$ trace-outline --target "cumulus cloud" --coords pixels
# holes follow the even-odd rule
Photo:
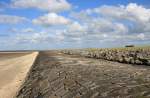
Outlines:
[[[141,33],[137,35],[137,38],[139,38],[143,40],[144,40],[145,36],[143,33]]]
[[[75,21],[76,22],[71,23],[73,24],[68,25],[68,29],[67,27],[68,31],[69,32],[84,32],[86,28],[86,27],[80,25],[82,24],[79,24],[79,23]]]
[[[52,41],[64,43],[63,42],[77,43],[84,44],[88,42],[92,46],[94,42],[101,43],[118,44],[122,45],[123,44],[127,44],[131,42],[135,42],[140,41],[142,42],[147,41],[150,39],[149,31],[150,33],[150,18],[149,13],[150,15],[149,9],[146,8],[140,5],[134,4],[135,3],[131,3],[125,6],[119,5],[121,6],[103,6],[96,8],[92,9],[84,10],[78,13],[75,13],[71,14],[71,18],[70,19],[55,13],[49,13],[43,16],[38,17],[37,19],[33,19],[32,22],[36,25],[46,26],[48,27],[53,26],[56,28],[51,28],[51,31],[45,31],[48,33],[38,33],[32,34],[33,37],[26,36],[20,37],[20,40],[34,42],[34,43],[41,42],[47,42]],[[52,35],[48,35],[53,32],[54,34],[51,36]],[[27,30],[25,31],[31,31],[29,30],[31,29]],[[143,18],[143,17],[147,17],[148,18]]]
[[[93,13],[98,13],[107,17],[115,19],[125,19],[133,21],[138,21],[136,20],[144,22],[149,21],[150,13],[150,9],[147,9],[140,5],[138,5],[135,3],[131,3],[126,6],[121,5],[119,6],[109,6],[105,5],[101,7],[90,10],[92,14]]]
[[[7,15],[0,14],[0,23],[3,24],[15,24],[24,22],[28,21],[28,19],[24,17],[17,16]]]
[[[84,26],[85,24],[86,28],[86,34],[83,39],[86,40],[98,40],[104,42],[115,42],[113,41],[120,42],[128,42],[128,41],[132,42],[141,40],[142,41],[146,40],[145,41],[149,39],[149,36],[145,36],[150,32],[150,9],[143,7],[145,6],[138,5],[135,3],[129,3],[128,5],[124,6],[125,5],[113,6],[107,5],[101,6],[97,8],[90,9],[84,10],[78,13],[75,13],[75,12],[71,14],[72,17],[81,21]]]
[[[65,25],[71,22],[70,21],[70,20],[62,16],[58,15],[55,13],[49,13],[43,16],[38,17],[38,18],[33,20],[33,24],[45,26],[49,26],[58,25]]]
[[[128,32],[128,28],[123,24],[118,22],[113,22],[109,20],[102,18],[93,18],[95,19],[89,21],[89,23],[88,21],[86,25],[88,26],[88,31],[86,31],[92,34],[93,33],[99,33],[97,34],[106,33],[115,33],[113,34],[117,33],[120,34],[127,33]]]
[[[54,12],[58,12],[71,9],[71,4],[65,0],[12,0],[12,2],[11,6],[12,6],[16,8],[34,8],[39,9],[45,11]]]
[[[104,16],[105,17],[107,17],[107,19],[111,19],[117,21],[125,21],[131,24],[132,26],[130,31],[133,33],[149,32],[150,31],[149,29],[150,25],[149,27],[150,23],[149,25],[150,21],[150,9],[148,9],[140,5],[138,5],[135,3],[131,3],[126,6],[104,6],[97,8],[91,10],[91,14],[93,11],[93,13],[97,13]]]
[[[61,16],[61,14],[55,13],[57,11],[50,12],[42,16],[37,17],[37,18],[32,20],[33,24],[41,26],[42,28],[46,26],[47,27],[52,27],[50,28],[43,28],[46,30],[42,31],[39,31],[31,29],[33,28],[28,28],[20,30],[16,30],[16,32],[20,32],[17,36],[16,42],[36,43],[47,42],[47,43],[52,42],[56,43],[57,42],[61,44],[68,43],[72,46],[74,43],[76,47],[78,44],[83,45],[91,46],[93,45],[97,45],[101,44],[102,45],[106,44],[106,46],[109,45],[116,45],[116,47],[119,43],[120,45],[137,42],[145,43],[149,41],[150,41],[150,9],[143,7],[145,6],[138,5],[134,3],[127,4],[129,5],[109,6],[107,5],[96,8],[91,9],[83,10],[79,12],[73,12],[70,16],[69,18],[64,16]],[[29,8],[35,8],[31,4]],[[47,9],[46,10],[52,11],[52,8],[51,10]],[[31,2],[35,2],[34,0]],[[37,8],[40,9],[42,8]],[[44,10],[46,9],[41,9]],[[23,34],[20,33],[22,32]]]

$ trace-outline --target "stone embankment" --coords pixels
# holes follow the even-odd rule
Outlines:
[[[132,64],[145,65],[150,65],[150,48],[118,48],[114,49],[82,49],[66,50],[61,51],[66,54],[75,55],[77,55],[85,57],[100,59],[103,59],[111,61],[116,61],[122,63]]]

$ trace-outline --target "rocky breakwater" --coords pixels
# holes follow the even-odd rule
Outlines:
[[[104,49],[82,49],[66,50],[61,51],[66,54],[73,55],[79,55],[85,57],[100,59],[103,59],[111,61],[116,61],[122,63],[134,64],[143,65],[150,65],[150,47],[140,48],[135,48],[131,47],[133,48],[116,48],[108,49],[110,48]]]

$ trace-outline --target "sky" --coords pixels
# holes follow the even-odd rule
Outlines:
[[[75,48],[98,48],[117,47],[121,47],[132,44],[137,45],[150,45],[150,0],[0,0],[0,50],[47,50],[52,49]]]

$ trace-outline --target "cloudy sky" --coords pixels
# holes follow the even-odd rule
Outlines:
[[[150,0],[0,0],[0,50],[7,50],[38,49],[48,49],[71,48],[76,48],[97,47],[116,47],[123,46],[127,44],[144,45],[150,44]]]

